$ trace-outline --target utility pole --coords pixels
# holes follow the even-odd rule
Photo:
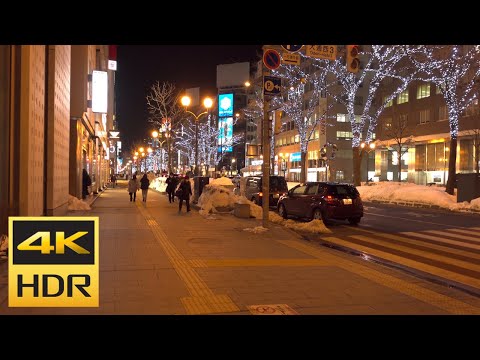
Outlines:
[[[269,116],[268,112],[269,108],[269,102],[268,98],[264,93],[263,98],[263,109],[262,138],[262,151],[263,155],[262,174],[262,194],[263,192],[262,201],[262,207],[263,211],[262,224],[263,227],[268,228],[269,222],[269,194],[270,160],[270,150],[269,127]],[[265,75],[265,67],[262,63],[262,82]]]

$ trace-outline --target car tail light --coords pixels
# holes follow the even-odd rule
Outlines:
[[[333,205],[337,204],[338,200],[333,197],[334,196],[328,195],[325,198],[325,199],[328,204],[332,204]]]

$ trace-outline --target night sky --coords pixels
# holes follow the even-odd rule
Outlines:
[[[150,92],[150,88],[157,80],[161,82],[168,81],[175,84],[177,89],[185,89],[195,87],[200,87],[202,97],[208,95],[213,96],[217,95],[216,84],[216,66],[220,64],[227,64],[237,62],[258,61],[261,53],[261,45],[136,45],[129,46],[121,44],[118,48],[118,69],[116,73],[117,100],[116,113],[124,151],[128,151],[129,146],[136,141],[140,141],[149,134],[152,129],[152,124],[148,122],[148,112],[146,102],[146,96]]]

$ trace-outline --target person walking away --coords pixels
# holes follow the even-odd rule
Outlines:
[[[91,178],[86,170],[87,169],[83,169],[82,176],[82,199],[85,199],[88,194],[89,194],[88,187],[92,185],[92,183]]]
[[[133,175],[132,179],[129,180],[128,185],[128,190],[130,197],[130,201],[135,201],[136,199],[136,192],[137,192],[139,188],[138,183],[136,177],[136,175]]]
[[[183,180],[181,181],[179,185],[179,189],[181,189],[182,193],[180,197],[179,198],[179,212],[181,212],[183,200],[185,200],[186,204],[187,212],[191,211],[190,210],[190,195],[192,195],[192,191],[190,182],[188,176],[185,176]]]
[[[117,179],[116,178],[115,174],[112,174],[111,177],[112,187],[115,188]]]
[[[140,181],[141,184],[140,187],[142,191],[142,201],[145,202],[147,201],[147,197],[150,181],[148,178],[146,173],[145,173]]]
[[[170,203],[174,202],[174,198],[175,186],[176,188],[175,183],[173,175],[173,173],[170,173],[169,177],[166,180],[167,188],[166,186],[166,191],[168,195],[169,200],[169,204]]]

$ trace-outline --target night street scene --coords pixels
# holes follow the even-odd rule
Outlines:
[[[43,45],[0,45],[0,315],[480,315],[480,45]]]

